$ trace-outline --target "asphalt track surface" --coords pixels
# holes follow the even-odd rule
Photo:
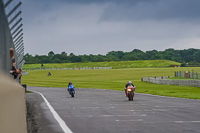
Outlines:
[[[66,88],[55,88],[33,87],[28,87],[28,90],[31,90],[39,92],[44,95],[44,96],[49,102],[61,118],[65,121],[66,125],[70,128],[73,133],[200,133],[200,100],[187,99],[166,97],[150,95],[140,94],[136,94],[133,101],[128,101],[128,100],[123,91],[118,91],[98,89],[80,89],[76,88],[76,93],[74,98],[71,98],[67,92]],[[41,126],[49,127],[48,130],[52,129],[51,131],[57,133],[63,132],[44,103],[41,103],[41,108],[46,114],[44,119],[48,119],[48,122]],[[48,123],[54,123],[52,125]]]

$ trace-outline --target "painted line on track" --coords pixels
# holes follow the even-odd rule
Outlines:
[[[142,122],[144,120],[142,119],[136,119],[134,120],[114,120],[117,122],[121,122],[119,121],[126,122],[124,121],[133,122]]]
[[[200,121],[175,121],[175,123],[200,123]]]
[[[58,114],[48,101],[44,96],[44,95],[39,92],[33,91],[34,92],[40,94],[49,108],[54,117],[57,121],[64,132],[65,133],[73,133],[69,128],[64,121]]]

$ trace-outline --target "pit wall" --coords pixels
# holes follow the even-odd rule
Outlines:
[[[26,114],[25,93],[24,89],[19,83],[7,76],[6,76],[0,72],[0,133],[27,133]]]
[[[191,86],[200,87],[200,80],[176,80],[166,79],[170,77],[171,76],[163,76],[161,77],[145,77],[141,78],[141,82],[142,81],[153,83],[158,84],[175,85],[186,86]]]

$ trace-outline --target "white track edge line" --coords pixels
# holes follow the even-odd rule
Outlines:
[[[64,121],[58,114],[48,101],[44,96],[44,95],[39,92],[33,91],[34,92],[35,92],[41,95],[45,102],[49,108],[54,117],[57,121],[64,132],[65,133],[73,133],[69,128]]]

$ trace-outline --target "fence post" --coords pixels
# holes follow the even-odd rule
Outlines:
[[[196,71],[196,79],[198,79],[198,73]]]
[[[192,79],[194,79],[194,70],[192,70]]]

